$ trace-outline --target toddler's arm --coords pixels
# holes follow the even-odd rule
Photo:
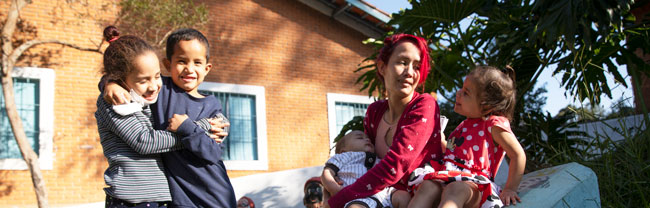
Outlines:
[[[517,190],[523,176],[526,160],[525,152],[516,138],[513,134],[506,131],[500,128],[492,128],[492,136],[495,142],[503,148],[507,155],[510,159],[508,176],[505,187],[499,195],[501,199],[506,206],[510,205],[510,203],[515,204],[521,201],[517,194]]]

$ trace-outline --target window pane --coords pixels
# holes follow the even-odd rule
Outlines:
[[[256,121],[255,100],[255,96],[251,95],[232,93],[202,91],[200,93],[214,95],[219,99],[222,105],[224,114],[230,121],[230,130],[229,135],[223,143],[224,149],[223,160],[258,160],[257,147],[257,132]]]
[[[350,103],[342,102],[335,102],[336,120],[336,133],[340,132],[344,125],[348,123],[353,117],[358,116],[365,116],[365,113],[369,104]]]
[[[39,144],[38,140],[39,128],[38,124],[39,124],[39,80],[35,79],[18,78],[14,78],[14,87],[16,108],[22,120],[24,129],[29,143],[34,151],[39,155]],[[4,95],[0,89],[0,159],[15,158],[22,158],[20,151],[14,137],[5,107]]]

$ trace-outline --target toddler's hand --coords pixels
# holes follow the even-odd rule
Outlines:
[[[176,132],[180,126],[188,117],[186,114],[173,114],[173,117],[169,119],[169,125],[167,129],[168,131],[172,132]]]
[[[228,132],[224,132],[224,127],[227,127],[231,125],[228,123],[222,123],[220,118],[216,118],[218,119],[209,119],[210,123],[212,127],[210,130],[210,137],[216,141],[218,143],[222,143],[225,137],[228,136]]]
[[[505,206],[509,206],[512,203],[514,205],[518,204],[516,203],[521,201],[516,191],[514,191],[507,189],[503,189],[501,193],[499,195],[500,199],[501,199]]]
[[[112,105],[116,105],[129,103],[131,99],[129,92],[119,85],[113,82],[107,82],[104,89],[104,95],[103,99]]]

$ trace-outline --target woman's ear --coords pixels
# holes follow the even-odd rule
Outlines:
[[[384,72],[385,68],[385,64],[382,60],[378,60],[376,63],[377,68],[378,72],[381,76],[385,76]]]

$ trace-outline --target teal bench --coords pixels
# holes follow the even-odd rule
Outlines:
[[[543,208],[577,207],[581,208],[586,207],[601,207],[597,175],[590,169],[577,163],[569,163],[532,172],[524,175],[518,191],[521,198],[522,202],[510,207]]]

